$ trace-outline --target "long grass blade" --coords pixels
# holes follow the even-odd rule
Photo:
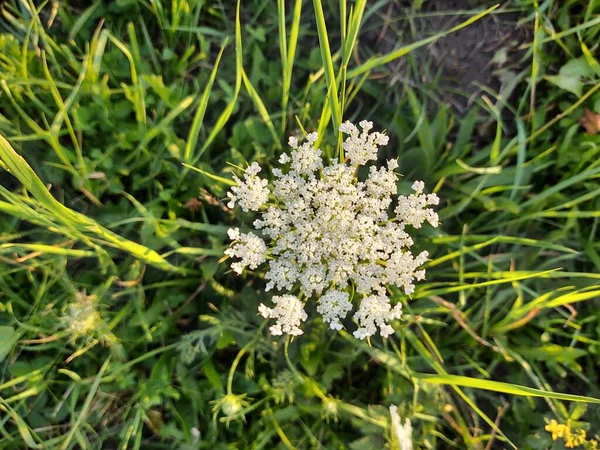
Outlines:
[[[328,35],[321,0],[313,0],[317,28],[319,39],[320,49],[329,96],[330,107],[333,120],[334,131],[337,137],[338,130],[342,120],[340,107],[338,97],[338,90],[336,84],[336,79],[334,70],[332,54],[330,48]]]
[[[193,158],[193,152],[196,146],[201,127],[202,127],[204,116],[207,109],[210,95],[214,83],[221,58],[229,40],[226,39],[222,45],[214,64],[209,78],[201,95],[197,109],[193,119],[186,143],[183,157],[184,161],[189,163]]]

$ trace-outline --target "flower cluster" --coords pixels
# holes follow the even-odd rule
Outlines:
[[[301,298],[316,297],[317,310],[332,330],[342,329],[342,321],[352,309],[354,298],[363,298],[354,316],[359,328],[353,334],[361,339],[374,335],[378,330],[385,338],[394,332],[388,321],[402,317],[401,304],[391,307],[386,287],[393,284],[409,295],[414,292],[415,282],[424,279],[425,271],[420,268],[428,258],[426,250],[414,256],[411,252],[413,241],[406,227],[420,228],[425,221],[437,228],[439,221],[438,216],[429,206],[440,203],[436,194],[424,194],[424,184],[416,181],[412,187],[414,193],[408,196],[398,196],[394,207],[393,200],[397,193],[397,160],[389,160],[385,167],[370,166],[366,177],[361,180],[357,176],[359,167],[377,159],[378,147],[388,144],[388,137],[378,132],[370,133],[372,122],[362,121],[359,128],[349,122],[342,124],[340,131],[348,135],[343,145],[347,161],[324,163],[320,150],[315,148],[317,133],[310,133],[303,144],[293,137],[289,139],[290,152],[281,154],[279,161],[285,168],[273,169],[274,181],[272,186],[258,176],[261,167],[255,162],[247,169],[243,181],[235,176],[236,185],[229,194],[231,208],[237,202],[244,211],[260,212],[260,217],[252,223],[262,236],[251,233],[243,234],[237,229],[230,229],[229,236],[233,243],[225,253],[234,259],[232,269],[239,274],[246,268],[255,269],[268,260],[266,290],[291,291],[298,288],[301,296],[285,295],[274,297],[275,309],[261,304],[259,311],[264,317],[277,320],[270,330],[274,334],[303,334],[299,327],[306,318]]]
[[[588,440],[586,431],[583,429],[573,429],[570,420],[565,424],[560,424],[553,418],[544,429],[552,434],[551,435],[553,441],[560,439],[564,439],[564,446],[567,448],[576,448],[581,447],[587,450],[594,450],[598,448],[598,443],[595,439]]]

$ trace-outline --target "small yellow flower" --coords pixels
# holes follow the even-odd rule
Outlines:
[[[573,448],[578,447],[586,442],[586,434],[585,430],[581,429],[576,430],[573,434],[569,427],[565,436],[565,448]]]
[[[557,440],[558,438],[562,438],[565,434],[566,426],[562,424],[558,424],[558,422],[554,419],[553,418],[547,426],[546,424],[545,430],[551,433],[552,435],[552,440]]]
[[[574,429],[571,428],[571,422],[569,419],[566,424],[560,424],[555,420],[553,419],[546,425],[545,430],[551,433],[553,441],[562,438],[564,441],[565,448],[575,448],[583,446],[584,450],[597,450],[597,441],[593,440],[594,439],[587,440],[587,434],[585,430],[580,428]]]

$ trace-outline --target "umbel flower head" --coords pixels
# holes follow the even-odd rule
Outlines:
[[[429,206],[439,204],[437,194],[424,194],[424,182],[416,181],[412,186],[413,194],[397,196],[397,160],[389,160],[385,167],[370,166],[367,177],[360,181],[357,176],[358,168],[376,160],[379,147],[388,144],[388,137],[378,132],[371,133],[372,122],[362,121],[359,128],[348,121],[340,126],[340,131],[348,135],[343,145],[346,161],[324,163],[320,150],[314,147],[318,134],[310,133],[302,144],[294,137],[289,138],[290,152],[281,154],[279,161],[283,167],[273,169],[274,180],[271,186],[266,179],[259,178],[260,166],[254,161],[244,174],[244,179],[234,178],[237,184],[228,194],[231,208],[237,203],[244,211],[258,212],[261,216],[252,223],[258,233],[241,233],[237,228],[228,230],[232,245],[225,253],[234,259],[231,268],[240,275],[246,267],[253,270],[266,263],[266,290],[283,291],[283,295],[273,297],[274,309],[260,304],[259,313],[264,317],[276,320],[270,329],[273,335],[302,335],[301,325],[307,318],[302,299],[315,298],[318,312],[332,330],[342,329],[342,321],[353,308],[353,302],[360,302],[354,318],[359,326],[353,335],[361,340],[378,332],[385,338],[394,332],[388,321],[402,317],[401,304],[391,306],[386,287],[392,285],[402,289],[408,296],[414,292],[416,282],[424,279],[426,271],[421,268],[429,256],[426,251],[414,255],[411,251],[414,241],[408,233],[409,228],[421,228],[425,222],[437,228],[440,219]]]

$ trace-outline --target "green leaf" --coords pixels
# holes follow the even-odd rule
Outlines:
[[[572,93],[579,97],[582,95],[583,85],[581,81],[576,78],[571,77],[559,74],[560,75],[547,76],[543,77],[548,81],[562,89]]]
[[[7,326],[0,326],[0,362],[2,362],[10,352],[18,340],[19,338],[19,333],[16,332],[13,327]]]
[[[586,58],[582,57],[581,58],[573,59],[569,61],[564,65],[561,68],[558,75],[546,76],[545,79],[562,89],[581,97],[584,85],[583,79],[593,77],[594,71],[590,66]]]

